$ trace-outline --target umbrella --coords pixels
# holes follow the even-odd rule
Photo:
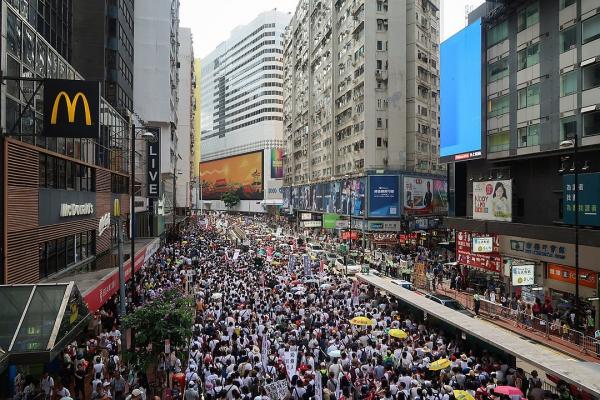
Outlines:
[[[366,317],[362,316],[358,316],[356,317],[355,317],[350,320],[350,324],[355,325],[364,326],[368,326],[373,325],[374,321]]]
[[[291,292],[301,291],[305,291],[306,289],[305,287],[301,286],[296,286],[290,289]]]
[[[333,350],[331,350],[328,354],[329,357],[333,358],[337,358],[341,357],[341,351],[337,349]]]
[[[272,255],[276,258],[280,258],[282,257],[282,253],[278,252],[276,252]]]
[[[216,292],[217,293],[213,293],[211,297],[213,299],[221,299],[222,297],[222,293]]]
[[[295,292],[295,295],[298,296],[302,296],[306,294],[306,292],[302,291],[299,291]]]
[[[453,392],[456,400],[475,400],[473,396],[469,393],[467,391],[461,390],[454,390]]]
[[[404,330],[398,329],[392,329],[388,331],[389,336],[400,339],[405,339],[409,336],[408,335]]]
[[[451,364],[450,360],[445,358],[444,358],[436,360],[429,365],[429,370],[434,371],[439,371],[448,368]]]
[[[332,286],[332,285],[328,283],[323,283],[325,284],[320,285],[320,288],[326,290],[331,288]]]
[[[281,262],[275,261],[274,261],[270,263],[272,264],[270,265],[276,266],[280,266],[281,264]]]
[[[498,386],[493,389],[495,394],[503,394],[509,396],[517,396],[524,397],[523,394],[520,389],[517,388],[512,386]]]

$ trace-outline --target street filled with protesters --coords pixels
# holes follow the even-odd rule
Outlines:
[[[547,390],[536,371],[524,371],[495,350],[474,345],[458,335],[428,321],[390,296],[364,284],[308,252],[305,241],[297,238],[289,227],[278,225],[266,217],[213,214],[195,219],[162,246],[137,275],[135,288],[128,291],[128,311],[151,303],[173,288],[194,301],[194,322],[186,346],[170,348],[161,343],[151,344],[165,348],[148,369],[127,361],[123,355],[125,336],[118,313],[118,297],[114,297],[92,319],[85,337],[67,347],[54,370],[45,372],[40,380],[20,373],[15,380],[18,399],[218,399],[395,399],[408,400],[519,399],[574,398],[566,384],[559,384],[553,391]],[[235,230],[243,232],[243,238],[232,234]]]

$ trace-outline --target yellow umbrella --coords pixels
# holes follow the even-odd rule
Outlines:
[[[404,330],[398,329],[390,329],[389,332],[389,336],[400,339],[405,339],[409,336],[408,335]]]
[[[433,371],[437,371],[442,370],[448,368],[451,364],[450,360],[445,358],[441,359],[439,359],[431,363],[429,367],[429,370]]]
[[[373,325],[374,322],[370,319],[366,317],[362,316],[357,316],[359,317],[355,317],[350,320],[350,324],[355,325],[364,326],[368,326]]]
[[[467,391],[461,390],[454,390],[453,392],[456,400],[475,400],[473,396],[469,393]]]
[[[270,263],[275,266],[280,266],[281,264],[281,263],[277,261],[274,261]]]

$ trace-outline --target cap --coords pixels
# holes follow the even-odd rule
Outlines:
[[[136,388],[132,392],[132,396],[136,396],[134,397],[140,396],[142,395],[142,391],[141,390]]]

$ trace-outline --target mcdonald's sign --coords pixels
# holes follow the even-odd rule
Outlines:
[[[100,82],[96,81],[45,79],[44,84],[44,137],[88,138],[98,139],[100,132]]]

